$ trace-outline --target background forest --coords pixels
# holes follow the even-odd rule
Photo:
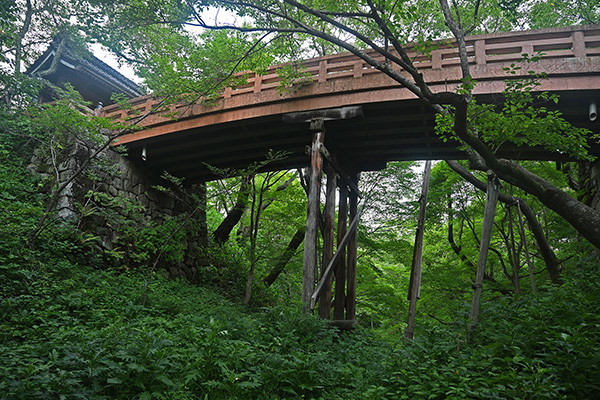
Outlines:
[[[363,48],[362,37],[427,42],[454,34],[448,21],[459,21],[463,32],[480,33],[518,29],[600,23],[599,1],[458,1],[450,3],[453,18],[444,15],[444,2],[338,2],[188,1],[21,0],[0,2],[0,216],[0,399],[466,399],[592,399],[600,397],[600,265],[597,245],[529,188],[503,180],[485,274],[481,314],[474,330],[468,326],[484,214],[486,173],[465,162],[437,162],[433,165],[424,233],[423,271],[414,340],[404,339],[408,310],[407,298],[422,180],[422,162],[393,162],[381,171],[363,173],[360,180],[362,217],[358,233],[357,329],[339,332],[301,309],[302,245],[293,239],[302,236],[307,211],[303,171],[257,173],[250,168],[205,184],[205,197],[199,196],[180,178],[166,174],[157,189],[184,205],[180,213],[149,220],[142,204],[102,191],[102,176],[116,173],[99,152],[111,143],[106,131],[120,132],[133,128],[82,112],[84,101],[71,87],[53,88],[56,97],[53,106],[40,106],[34,100],[46,83],[43,76],[29,77],[23,71],[59,33],[84,54],[86,44],[102,45],[137,72],[145,90],[175,102],[214,97],[224,86],[236,84],[234,72],[346,50],[340,43]],[[572,163],[520,162],[520,166],[583,204],[590,205],[598,194],[590,172],[597,162],[585,154]],[[94,187],[80,198],[74,218],[60,218],[61,166],[69,161],[75,144],[87,143],[90,156],[80,172]],[[181,261],[189,251],[183,243],[203,228],[210,236],[202,251],[199,283],[168,279],[169,266]],[[89,220],[116,227],[118,234],[108,249]],[[369,8],[383,10],[387,24],[366,24]],[[40,172],[31,161],[41,156],[49,158],[49,169]],[[347,29],[331,26],[327,18],[350,19]],[[302,77],[302,70],[283,70],[291,82]],[[309,7],[325,11],[321,16],[309,12]],[[277,20],[283,14],[295,20]]]

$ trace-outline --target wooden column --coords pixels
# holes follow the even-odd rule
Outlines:
[[[303,308],[306,312],[310,310],[311,297],[315,289],[315,273],[317,262],[317,245],[319,220],[321,179],[322,171],[322,157],[319,149],[323,142],[325,133],[324,130],[324,122],[322,118],[312,120],[310,127],[314,133],[311,151],[311,163],[308,192],[307,218],[304,245],[303,273],[302,294],[302,300]]]
[[[479,314],[482,291],[482,285],[492,232],[494,221],[500,185],[496,176],[492,173],[488,171],[488,181],[483,225],[480,246],[480,252],[478,260],[478,266],[475,283],[473,286],[474,294],[472,306],[470,314],[469,331],[477,324]]]
[[[357,259],[357,227],[352,234],[349,241],[347,251],[347,286],[346,309],[346,320],[354,320],[356,317],[356,291]],[[358,194],[354,191],[349,192],[349,206],[350,220],[353,221],[357,215]],[[353,174],[350,179],[357,184],[358,182],[358,174]]]
[[[404,335],[411,340],[413,338],[416,318],[416,307],[417,301],[420,297],[420,289],[422,265],[422,260],[424,236],[424,226],[426,215],[426,209],[429,186],[431,171],[431,161],[427,160],[425,166],[422,191],[419,201],[420,203],[420,208],[416,232],[411,271],[408,296],[410,303],[409,307],[408,324]]]
[[[345,316],[346,286],[346,251],[342,249],[342,253],[335,269],[335,290],[334,313],[334,320],[343,320]],[[347,217],[348,207],[347,203],[348,191],[346,183],[342,181],[339,187],[339,200],[338,219],[337,242],[338,251],[340,251],[340,245],[347,230]]]
[[[325,163],[325,171],[327,175],[326,200],[324,212],[323,247],[323,255],[321,269],[322,276],[333,257],[334,253],[335,223],[335,208],[336,198],[337,178],[333,166],[329,163]],[[332,287],[333,279],[332,274],[328,279],[319,300],[319,316],[324,319],[330,319],[331,315]]]

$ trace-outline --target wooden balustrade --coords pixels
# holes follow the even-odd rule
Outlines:
[[[474,65],[483,65],[518,62],[526,52],[530,56],[542,52],[541,58],[546,60],[564,58],[600,56],[600,25],[591,25],[518,32],[501,33],[468,37],[466,41],[469,62]],[[384,74],[351,53],[342,53],[303,61],[299,70],[308,75],[298,80],[303,84],[323,83],[346,79],[354,79],[373,74]],[[418,52],[415,45],[406,46],[409,56],[413,61],[415,66],[422,72],[441,70],[459,66],[460,62],[455,42],[450,40],[434,41],[430,52]],[[268,68],[265,74],[259,75],[253,72],[243,72],[237,76],[248,76],[246,84],[233,88],[226,88],[221,97],[226,99],[250,93],[258,94],[270,91],[276,91],[282,80],[278,72],[285,65],[276,65]],[[149,111],[161,101],[150,96],[145,96],[131,100],[132,109],[128,110],[121,110],[118,105],[106,106],[101,115],[114,119],[124,120]],[[383,56],[370,50],[366,53],[379,61],[384,61]],[[183,106],[171,106],[171,111],[176,111]],[[153,125],[152,120],[147,120],[141,125]]]

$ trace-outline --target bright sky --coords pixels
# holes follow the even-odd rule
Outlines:
[[[132,80],[136,83],[139,84],[143,82],[140,78],[136,76],[134,70],[128,65],[119,63],[117,57],[112,53],[108,51],[102,46],[99,44],[94,44],[89,46],[95,57],[96,57],[118,71],[126,77]]]
[[[95,56],[128,78],[139,84],[143,82],[143,80],[135,75],[134,69],[124,63],[119,63],[118,59],[115,55],[99,44],[90,45],[91,50]],[[220,11],[215,8],[207,8],[201,15],[202,19],[209,24],[219,25],[236,22],[240,22],[238,17],[229,11],[221,10]],[[190,26],[190,27],[185,28],[193,32],[201,30],[202,28]]]

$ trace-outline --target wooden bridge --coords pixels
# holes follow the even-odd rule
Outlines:
[[[168,113],[176,112],[176,120],[160,114],[150,115],[140,123],[147,129],[119,138],[118,143],[126,146],[133,161],[144,163],[144,168],[159,175],[165,170],[190,182],[206,181],[216,177],[209,166],[224,168],[244,168],[253,163],[263,161],[270,150],[286,152],[287,157],[269,163],[265,168],[275,170],[312,166],[304,257],[303,303],[312,307],[319,295],[320,315],[330,318],[332,291],[331,274],[335,270],[336,282],[347,282],[347,290],[336,284],[334,319],[354,320],[356,272],[356,227],[358,223],[357,198],[360,194],[356,188],[358,171],[383,169],[388,161],[399,160],[459,159],[465,157],[454,143],[444,142],[434,134],[434,113],[429,107],[389,77],[352,54],[346,53],[304,61],[300,70],[308,75],[283,92],[279,89],[282,81],[278,72],[283,66],[273,66],[262,75],[247,73],[247,84],[234,88],[228,88],[210,106],[201,103],[172,105]],[[572,124],[600,132],[600,122],[592,112],[600,100],[600,25],[593,25],[467,37],[467,44],[472,76],[477,81],[474,93],[480,102],[501,102],[506,79],[527,76],[527,71],[546,72],[548,79],[542,80],[538,90],[560,94],[557,107]],[[452,91],[461,82],[460,64],[454,41],[439,41],[429,54],[422,54],[409,46],[409,54],[433,92]],[[322,212],[323,254],[320,282],[315,292],[316,246],[319,221],[322,157],[326,158],[327,202]],[[117,105],[104,108],[101,114],[116,119],[128,119],[152,110],[160,100],[147,96],[132,100],[134,110],[122,111]],[[536,148],[519,148],[506,146],[500,149],[500,156],[516,159],[550,159],[555,156]],[[539,62],[526,64],[514,75],[508,75],[505,69],[519,63],[525,54],[531,56],[542,53]],[[335,196],[337,185],[340,189],[337,238],[339,258],[334,258]]]
[[[311,76],[285,93],[278,90],[282,78],[277,74],[282,66],[273,66],[263,75],[249,73],[247,84],[233,89],[229,88],[210,106],[200,104],[171,106],[171,111],[178,112],[176,121],[160,115],[151,115],[141,123],[146,129],[119,139],[119,143],[127,146],[131,155],[146,153],[145,167],[161,172],[165,169],[177,176],[185,176],[188,182],[210,179],[211,173],[207,166],[242,168],[257,160],[263,160],[269,149],[290,152],[286,159],[271,165],[272,170],[307,166],[309,161],[304,149],[313,140],[307,124],[286,123],[283,118],[286,114],[351,106],[361,106],[363,112],[357,118],[327,122],[327,147],[363,170],[381,168],[390,160],[456,159],[464,157],[453,143],[444,143],[434,135],[434,113],[410,92],[387,76],[351,54],[345,53],[305,61],[302,70]],[[590,101],[600,102],[600,26],[594,25],[467,37],[467,43],[473,77],[477,82],[474,93],[482,101],[500,101],[498,95],[505,87],[505,78],[527,75],[528,70],[549,74],[538,89],[561,94],[561,100],[558,107],[573,124],[598,131],[598,121],[594,124],[588,117]],[[453,90],[461,78],[458,56],[453,43],[442,41],[428,56],[411,50],[410,54],[434,92]],[[103,109],[103,115],[115,118],[131,117],[149,110],[160,101],[148,96],[132,100],[133,110],[121,111],[116,104]],[[521,60],[524,53],[533,55],[539,52],[545,53],[539,62],[524,65],[517,75],[509,76],[504,69]],[[505,149],[504,156],[520,159],[549,157],[535,149]]]

